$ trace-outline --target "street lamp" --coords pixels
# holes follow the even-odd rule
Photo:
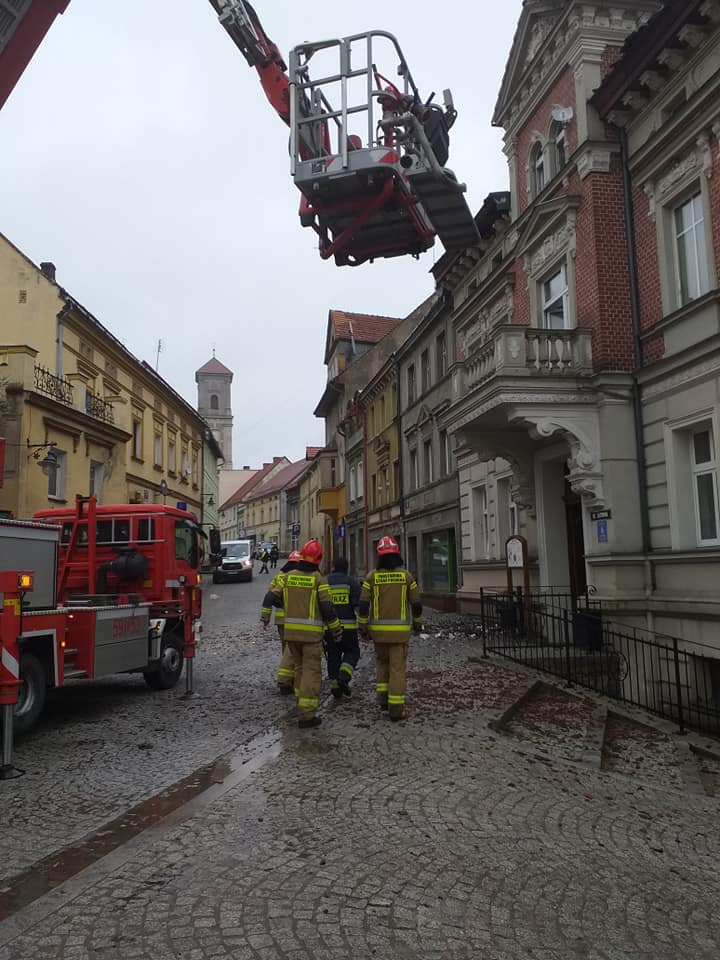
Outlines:
[[[27,449],[32,451],[28,456],[28,460],[32,457],[38,464],[45,475],[49,474],[50,470],[56,469],[58,465],[58,458],[54,448],[58,445],[54,441],[42,443],[31,443],[28,437],[27,444]],[[45,451],[44,456],[40,457],[43,451]]]

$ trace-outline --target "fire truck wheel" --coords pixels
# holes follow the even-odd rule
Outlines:
[[[38,720],[44,708],[47,692],[47,679],[44,667],[37,657],[29,653],[22,653],[20,660],[20,677],[22,684],[19,689],[18,700],[15,706],[13,727],[16,734],[23,734],[32,729]]]
[[[167,690],[175,686],[182,674],[184,659],[182,650],[183,644],[181,639],[171,634],[162,640],[159,664],[156,670],[144,672],[144,678],[148,686],[157,690]]]

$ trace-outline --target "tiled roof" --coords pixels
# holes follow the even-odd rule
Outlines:
[[[268,477],[253,490],[251,496],[244,498],[248,501],[258,499],[275,494],[290,486],[294,486],[304,471],[308,466],[308,461],[304,459],[293,463],[289,464],[270,477]]]
[[[325,362],[327,363],[332,342],[338,339],[353,339],[357,342],[374,344],[378,342],[400,323],[403,319],[397,318],[348,312],[341,310],[330,310],[328,317],[328,328],[326,342],[326,353]]]
[[[306,447],[306,461],[313,460],[324,448],[322,447]]]
[[[213,356],[212,358],[196,371],[196,374],[221,374],[232,375],[232,371],[230,370],[215,357]]]
[[[267,463],[260,469],[235,492],[225,503],[221,505],[220,509],[224,510],[238,503],[243,502],[248,499],[248,495],[262,482],[277,464],[281,460],[285,458],[275,457],[271,463]]]

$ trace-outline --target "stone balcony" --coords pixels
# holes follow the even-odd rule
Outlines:
[[[531,377],[552,378],[557,380],[591,376],[593,372],[592,364],[591,333],[589,329],[550,330],[514,324],[498,326],[487,340],[477,345],[469,344],[469,355],[465,360],[466,390],[474,390],[495,378],[527,378]]]

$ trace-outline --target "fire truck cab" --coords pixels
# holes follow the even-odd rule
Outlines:
[[[32,522],[0,521],[0,571],[28,571],[31,586],[14,597],[3,597],[0,648],[5,671],[0,677],[0,703],[14,683],[17,696],[13,699],[14,731],[23,733],[33,726],[42,712],[48,688],[61,686],[70,680],[94,679],[122,672],[141,672],[152,689],[167,689],[177,684],[185,663],[188,691],[192,686],[192,667],[201,615],[200,561],[202,532],[194,516],[187,511],[160,505],[97,505],[94,498],[78,497],[74,508],[39,511]]]

